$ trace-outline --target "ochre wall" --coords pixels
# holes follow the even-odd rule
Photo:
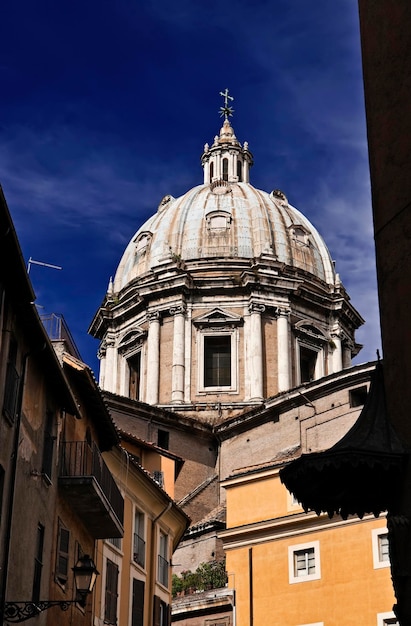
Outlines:
[[[389,567],[374,569],[372,539],[372,529],[386,529],[385,519],[368,518],[362,521],[356,518],[344,522],[338,518],[331,519],[305,516],[297,505],[292,505],[290,496],[281,483],[276,470],[271,475],[248,477],[247,482],[227,485],[227,534],[225,539],[228,570],[235,580],[237,604],[237,626],[265,626],[270,623],[291,626],[321,622],[328,626],[377,626],[377,613],[390,612],[394,602]],[[321,577],[317,580],[289,583],[288,547],[319,541]],[[250,604],[250,567],[252,571],[252,601]],[[273,520],[265,530],[262,524],[268,520]],[[240,527],[249,523],[247,530]]]

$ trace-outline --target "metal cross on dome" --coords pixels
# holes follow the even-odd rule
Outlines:
[[[220,116],[222,117],[224,116],[226,120],[228,117],[233,115],[234,111],[234,109],[230,106],[229,105],[229,101],[233,101],[234,99],[233,97],[229,95],[229,91],[227,87],[224,92],[220,92],[220,94],[224,99],[224,106],[220,108]]]

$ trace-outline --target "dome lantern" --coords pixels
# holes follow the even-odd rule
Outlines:
[[[242,182],[249,183],[249,169],[253,163],[252,155],[248,149],[248,142],[244,142],[244,146],[238,141],[228,118],[233,115],[233,109],[229,104],[234,98],[228,94],[228,88],[219,94],[225,98],[225,105],[220,108],[220,114],[225,118],[219,134],[215,138],[211,147],[206,143],[201,160],[204,171],[204,184],[210,184],[217,181],[236,182]]]

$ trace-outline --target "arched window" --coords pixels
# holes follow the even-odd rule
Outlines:
[[[214,174],[214,162],[211,162],[210,165],[210,182],[212,182]]]
[[[225,158],[223,160],[223,180],[228,181],[228,160],[229,159]]]
[[[237,160],[237,172],[238,182],[242,182],[242,162],[239,160]]]

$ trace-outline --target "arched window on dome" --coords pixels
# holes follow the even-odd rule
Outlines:
[[[237,174],[238,182],[242,182],[242,163],[240,159],[238,159],[237,162]]]
[[[224,181],[228,181],[228,158],[223,158],[222,165],[223,166],[222,177]]]
[[[210,163],[210,182],[214,181],[213,180],[214,174],[214,163],[212,160]]]

